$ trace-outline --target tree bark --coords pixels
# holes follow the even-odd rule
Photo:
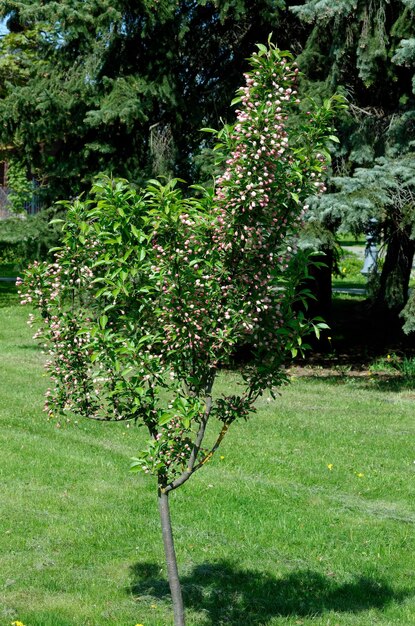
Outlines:
[[[178,573],[176,553],[175,552],[172,528],[170,515],[168,493],[164,492],[161,486],[159,486],[158,495],[159,507],[164,548],[166,560],[169,584],[171,593],[174,616],[174,626],[185,626],[185,620],[184,607],[180,582]]]
[[[410,227],[394,229],[389,236],[386,256],[380,279],[380,283],[375,305],[381,309],[388,310],[394,314],[399,313],[407,302],[410,275],[415,249],[415,242],[411,238],[411,231]]]
[[[305,286],[309,288],[315,299],[309,299],[308,304],[307,317],[312,318],[319,316],[323,318],[326,322],[330,322],[332,311],[332,282],[333,260],[333,251],[327,247],[321,254],[312,256],[309,268],[310,279],[305,282]]]

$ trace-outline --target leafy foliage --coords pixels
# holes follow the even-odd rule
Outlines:
[[[12,211],[16,213],[21,213],[24,211],[26,204],[30,201],[33,190],[32,183],[28,180],[27,171],[15,158],[11,158],[8,162],[8,169],[7,173],[8,183],[10,190],[8,197]]]
[[[50,251],[60,242],[60,224],[56,222],[51,223],[51,220],[62,216],[62,211],[58,206],[50,209],[46,209],[33,216],[27,216],[25,213],[18,217],[11,217],[1,221],[0,238],[0,258],[4,260],[12,260],[24,266],[30,261],[37,259],[44,259],[49,258],[54,254]]]
[[[168,491],[180,485],[213,454],[232,422],[248,416],[254,409],[254,402],[264,391],[280,385],[287,379],[281,367],[288,354],[303,350],[302,337],[311,326],[293,306],[303,296],[296,286],[304,272],[293,256],[294,237],[301,221],[306,197],[321,191],[332,112],[329,104],[305,116],[302,124],[289,125],[292,115],[299,115],[299,101],[296,87],[298,70],[290,65],[290,55],[261,45],[251,61],[252,69],[238,93],[239,106],[237,123],[220,131],[218,157],[224,168],[214,191],[195,186],[192,195],[182,192],[176,179],[164,184],[151,179],[141,191],[121,180],[98,179],[89,198],[68,203],[62,244],[52,265],[35,263],[25,279],[25,300],[38,306],[44,320],[42,335],[50,349],[49,367],[56,387],[48,392],[47,408],[49,415],[75,413],[95,419],[136,420],[146,425],[150,435],[149,448],[137,459],[135,466],[157,474],[161,487]],[[214,399],[211,392],[218,367],[227,362],[236,345],[248,342],[253,346],[253,359],[244,374],[244,385],[238,395]],[[220,425],[217,440],[210,452],[201,448],[209,417],[215,417]]]

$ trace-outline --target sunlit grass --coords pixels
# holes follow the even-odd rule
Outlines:
[[[361,271],[363,267],[363,260],[352,251],[343,250],[342,255],[338,263],[338,273],[334,274],[332,278],[332,287],[339,289],[352,289],[356,288],[361,289],[366,289],[367,285],[367,277],[362,274]]]
[[[347,247],[356,246],[366,246],[366,238],[364,234],[362,234],[357,237],[351,233],[337,233],[336,237],[339,242],[341,246],[349,246]]]
[[[8,279],[14,278],[18,275],[18,271],[16,265],[12,263],[0,263],[0,278],[6,279],[8,280],[0,280],[0,307],[11,306],[18,303],[17,291],[15,285],[14,281]]]
[[[252,420],[235,425],[217,456],[172,498],[172,513],[189,626],[294,625],[367,626],[415,623],[413,531],[415,516],[414,394],[409,388],[396,392],[387,382],[380,386],[375,376],[342,377],[325,380],[314,377],[294,380],[276,401],[264,396]],[[42,366],[43,356],[32,341],[25,310],[16,306],[0,308],[0,465],[2,514],[0,524],[0,625],[19,619],[27,626],[135,626],[166,626],[172,623],[153,479],[130,474],[127,467],[143,441],[142,430],[120,424],[99,424],[82,421],[57,428],[42,412],[43,393],[47,385]],[[219,384],[228,391],[237,386],[238,374],[224,373]]]

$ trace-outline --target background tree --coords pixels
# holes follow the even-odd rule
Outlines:
[[[302,337],[312,326],[294,306],[303,297],[297,288],[304,271],[298,255],[293,257],[296,234],[301,223],[305,199],[323,189],[321,178],[327,156],[326,148],[332,114],[330,102],[298,124],[297,68],[291,66],[289,54],[282,56],[276,48],[261,46],[251,60],[252,69],[238,95],[237,122],[218,133],[225,161],[214,191],[196,185],[193,196],[184,195],[174,180],[164,185],[152,179],[141,191],[124,182],[101,179],[95,184],[90,199],[68,204],[62,245],[53,264],[35,264],[25,277],[25,302],[35,303],[43,321],[41,336],[49,348],[49,368],[55,385],[48,391],[46,407],[50,416],[72,413],[99,420],[134,420],[148,429],[149,443],[132,465],[157,477],[161,522],[176,626],[185,622],[169,512],[169,493],[181,486],[212,457],[232,423],[253,413],[255,401],[268,388],[271,392],[287,380],[283,367],[287,355],[302,351]],[[219,366],[228,362],[236,345],[249,341],[254,352],[248,367],[242,372],[239,394],[215,397],[214,384]],[[208,422],[212,428],[213,443],[204,448]]]
[[[350,104],[349,113],[342,112],[338,122],[340,141],[333,163],[333,172],[328,193],[315,206],[315,215],[332,233],[340,229],[357,233],[365,232],[369,218],[378,218],[386,252],[376,304],[395,313],[401,310],[407,298],[409,277],[414,251],[412,230],[415,219],[413,199],[415,176],[415,100],[414,93],[415,31],[414,0],[377,0],[369,2],[361,0],[340,0],[335,3],[318,0],[309,0],[291,9],[303,22],[312,25],[312,30],[299,60],[300,66],[305,72],[308,91],[318,99],[336,92],[345,94]]]
[[[17,156],[39,181],[45,194],[45,203],[73,195],[88,187],[94,176],[100,172],[142,181],[150,174],[178,175],[187,179],[198,179],[197,169],[202,163],[196,157],[209,138],[200,138],[199,128],[203,126],[217,126],[230,115],[229,102],[241,79],[242,72],[255,41],[264,40],[272,28],[279,32],[279,46],[299,49],[303,29],[292,15],[284,11],[287,3],[282,0],[241,0],[208,2],[204,0],[183,0],[179,2],[145,0],[135,3],[118,0],[42,2],[38,0],[4,1],[0,9],[0,16],[7,17],[10,34],[2,38],[0,49],[0,145],[14,145]]]

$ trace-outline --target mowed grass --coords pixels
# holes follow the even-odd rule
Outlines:
[[[409,389],[395,393],[385,385],[381,389],[367,378],[340,377],[332,381],[319,378],[295,379],[276,401],[264,396],[253,419],[234,426],[217,457],[172,496],[172,514],[189,626],[351,625],[356,626],[415,624],[414,554],[415,492],[415,395]],[[154,479],[129,473],[129,464],[144,440],[142,430],[122,424],[72,423],[58,428],[42,413],[43,395],[47,385],[42,366],[43,355],[31,339],[32,330],[26,326],[27,311],[17,306],[0,307],[0,626],[20,620],[27,626],[170,626],[172,619],[160,533]],[[219,384],[228,391],[237,387],[238,374],[224,373]]]

